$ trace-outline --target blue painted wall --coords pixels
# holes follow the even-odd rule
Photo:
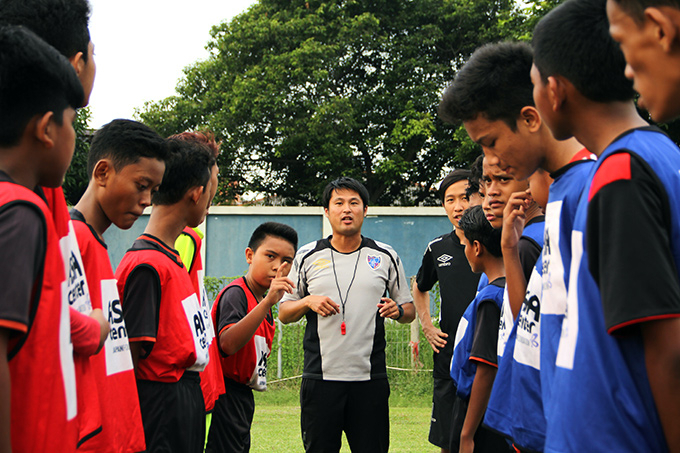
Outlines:
[[[300,246],[317,239],[321,236],[322,228],[322,217],[315,215],[209,215],[206,230],[207,246],[206,275],[216,277],[226,276],[230,277],[244,275],[248,268],[244,252],[253,231],[262,223],[272,221],[286,224],[294,228],[298,233],[298,245]]]
[[[206,275],[216,277],[242,275],[247,269],[244,252],[253,230],[260,224],[267,221],[275,221],[288,224],[298,231],[300,246],[323,237],[323,216],[317,215],[211,215],[207,217],[206,234]],[[391,245],[402,259],[407,277],[415,275],[420,265],[423,253],[430,240],[439,235],[451,231],[451,225],[446,216],[398,216],[388,215],[372,216],[369,209],[369,215],[364,222],[362,233],[366,236]],[[113,226],[104,235],[114,269],[133,242],[143,231],[148,222],[148,216],[142,216],[130,230],[122,231]]]

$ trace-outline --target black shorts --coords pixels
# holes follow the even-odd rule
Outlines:
[[[225,378],[225,394],[221,395],[215,404],[212,414],[212,420],[207,440],[206,453],[239,452],[249,452],[251,443],[250,432],[253,419],[255,406],[253,394],[253,390],[247,386]]]
[[[390,391],[387,379],[380,379],[358,382],[327,381],[303,378],[300,393],[302,438],[305,450],[309,452],[340,452],[342,432],[345,432],[351,451],[355,453],[367,452],[374,453],[387,452],[389,448],[389,409],[388,402]]]
[[[179,381],[174,383],[166,383],[143,380],[137,380],[138,391],[141,413],[147,448],[148,452],[161,451],[183,453],[202,453],[205,440],[205,406],[200,384],[199,373],[187,371]]]
[[[449,378],[434,378],[432,411],[430,429],[428,438],[429,442],[443,449],[448,449],[451,442],[451,436],[453,405],[456,393],[456,387],[454,381]]]
[[[480,423],[474,436],[475,452],[484,453],[501,453],[513,451],[509,443],[504,437],[497,433],[486,428]],[[452,419],[452,424],[451,443],[449,447],[449,451],[459,451],[461,433],[467,412],[468,406],[468,401],[464,401],[460,397],[456,396],[454,400],[454,405]]]

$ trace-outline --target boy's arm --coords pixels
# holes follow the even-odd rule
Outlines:
[[[460,449],[460,453],[472,453],[474,450],[474,436],[481,422],[487,407],[497,370],[497,368],[482,362],[478,362],[476,372],[473,383],[467,412],[461,432]]]
[[[670,452],[680,452],[680,395],[678,391],[680,387],[680,318],[671,318],[642,324],[642,331],[645,353],[645,359],[648,377],[667,443]]]
[[[423,332],[434,352],[438,352],[445,347],[448,335],[433,325],[431,318],[429,307],[430,303],[429,292],[425,291],[425,292],[420,291],[417,281],[413,284],[413,297],[414,303],[422,328]]]
[[[519,242],[522,235],[525,223],[525,214],[526,202],[528,195],[524,192],[517,192],[512,194],[504,209],[501,242],[506,278],[506,286],[512,314],[515,320],[520,310],[526,294],[527,283],[519,253]]]
[[[477,318],[472,346],[470,353],[470,360],[476,362],[477,366],[465,420],[461,431],[460,452],[472,452],[474,448],[474,436],[480,424],[486,409],[497,370],[497,356],[498,326],[500,318],[500,308],[494,300],[483,300],[479,305],[477,311]]]
[[[46,248],[46,229],[44,217],[37,207],[18,203],[0,212],[0,248],[6,257],[12,257],[0,261],[0,437],[0,453],[11,452],[11,377],[7,358],[10,333],[26,334],[30,322],[29,309],[33,295],[33,288],[44,264]]]
[[[145,358],[150,354],[153,348],[157,334],[161,294],[161,288],[160,279],[155,269],[146,263],[138,266],[130,272],[124,284],[124,290],[121,296],[121,302],[123,314],[128,334],[130,349],[134,367],[137,368],[139,358]]]
[[[99,352],[103,346],[109,332],[109,325],[104,317],[101,309],[94,309],[89,316],[81,313],[69,307],[70,313],[71,339],[73,343],[74,353],[84,356],[90,356]]]
[[[239,321],[229,327],[222,330],[219,336],[219,342],[220,348],[225,355],[233,355],[249,342],[274,305],[280,300],[284,293],[291,293],[294,287],[294,283],[287,276],[290,267],[290,263],[284,263],[277,271],[276,277],[272,282],[267,295],[253,310],[248,313]]]
[[[0,453],[7,453],[11,452],[11,384],[9,366],[7,358],[9,334],[9,330],[5,328],[0,327]]]

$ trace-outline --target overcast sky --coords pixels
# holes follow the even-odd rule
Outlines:
[[[142,107],[145,101],[156,101],[175,94],[174,89],[182,75],[183,68],[208,56],[205,46],[209,40],[211,27],[232,18],[245,10],[258,0],[90,0],[92,11],[90,22],[91,37],[95,46],[96,78],[90,102],[92,117],[89,126],[97,128],[116,118],[132,118],[135,107]]]

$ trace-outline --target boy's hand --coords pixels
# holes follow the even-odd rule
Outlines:
[[[291,264],[289,262],[285,262],[280,265],[277,271],[276,277],[273,279],[267,294],[264,300],[271,306],[272,306],[279,302],[285,293],[292,293],[295,286],[294,282],[290,279],[287,276],[291,268]]]
[[[377,304],[379,311],[380,316],[384,318],[390,318],[395,320],[400,317],[400,312],[398,308],[398,304],[391,299],[386,297],[381,298],[382,302]]]
[[[512,194],[506,204],[503,215],[503,222],[501,240],[501,247],[504,249],[514,249],[517,247],[519,240],[522,235],[526,220],[526,210],[532,202],[531,195],[526,191],[522,192],[517,192]]]
[[[97,351],[98,352],[100,351],[109,335],[110,330],[110,326],[108,322],[101,309],[93,309],[90,315],[90,317],[94,319],[99,323],[100,329],[100,338],[99,345]]]

